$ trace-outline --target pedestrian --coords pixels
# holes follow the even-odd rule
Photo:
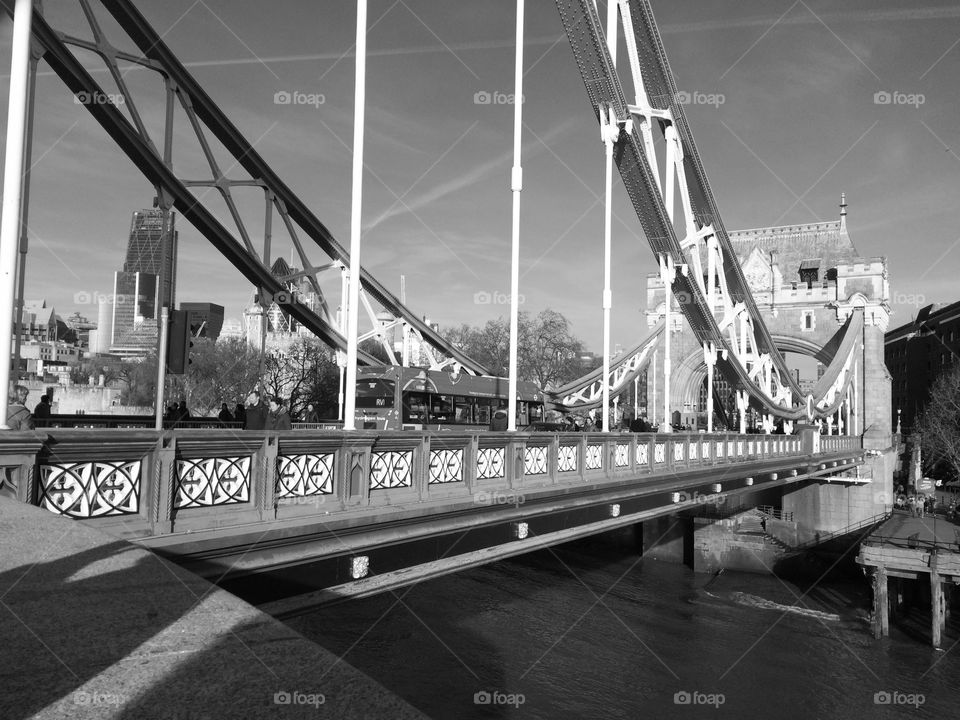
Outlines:
[[[181,400],[177,409],[177,420],[188,420],[191,416],[186,404],[185,400]]]
[[[6,424],[10,430],[34,430],[34,425],[33,416],[27,408],[26,403],[29,392],[27,388],[21,385],[15,385],[11,397],[11,401],[7,409],[7,415]]]
[[[246,419],[246,411],[243,403],[237,403],[234,409],[233,416],[235,422],[245,423]]]
[[[319,415],[313,403],[308,403],[305,413],[303,421],[307,423],[319,423]]]
[[[289,414],[283,406],[282,398],[274,395],[269,397],[269,410],[266,420],[266,430],[291,430],[291,422]]]
[[[42,419],[49,418],[51,414],[50,395],[45,393],[40,399],[40,401],[35,408],[33,415],[35,419],[40,418]]]
[[[223,422],[232,422],[234,418],[225,402],[220,405],[222,406],[218,415],[218,419]]]
[[[248,394],[247,401],[247,406],[245,410],[245,423],[244,428],[250,430],[265,430],[267,417],[267,410],[262,403],[259,391],[253,390]]]

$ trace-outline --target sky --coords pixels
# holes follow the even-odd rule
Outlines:
[[[653,0],[652,4],[678,87],[695,99],[685,109],[727,230],[836,220],[841,191],[847,193],[849,232],[862,257],[887,257],[894,314],[891,327],[907,322],[923,304],[956,301],[960,266],[957,191],[960,186],[960,7],[953,2],[884,2],[880,0]],[[369,0],[362,265],[398,296],[403,275],[410,310],[442,325],[478,324],[509,313],[515,3],[502,0],[469,3],[428,0]],[[134,3],[237,127],[340,241],[349,248],[356,5],[344,0],[170,0]],[[521,216],[521,309],[534,313],[549,307],[564,314],[589,350],[602,350],[604,152],[598,127],[553,2],[526,3]],[[77,311],[95,321],[97,297],[112,292],[113,272],[122,266],[132,211],[152,206],[153,188],[51,71],[41,63],[37,89],[25,297],[47,300],[63,318]],[[630,346],[645,336],[645,277],[655,270],[654,258],[618,177],[614,180],[612,344]],[[228,318],[240,318],[253,293],[248,283],[200,234],[179,217],[178,300],[222,303]],[[121,69],[156,144],[162,141],[162,91],[155,74],[122,64]],[[175,118],[174,167],[182,178],[210,177],[182,111]],[[88,39],[91,34],[75,1],[44,0],[44,13],[56,29]],[[240,188],[235,193],[255,246],[263,245],[263,194],[258,189]],[[5,109],[8,91],[11,22],[0,24],[0,95]],[[134,48],[97,2],[92,0],[99,23],[115,47]],[[96,55],[77,51],[109,94],[116,89]],[[290,259],[291,243],[274,219],[273,253]],[[208,207],[225,219],[225,206],[215,191],[197,190]],[[233,160],[215,150],[228,178],[246,177]],[[337,305],[339,279],[331,274],[322,281]],[[621,39],[620,71],[626,87],[631,86]],[[315,247],[309,257],[316,266],[329,260]]]

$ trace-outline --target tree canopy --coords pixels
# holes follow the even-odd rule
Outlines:
[[[927,405],[920,419],[919,426],[924,463],[938,474],[948,473],[952,479],[960,478],[960,364],[954,363],[948,370],[940,374],[931,388]]]
[[[520,312],[518,322],[518,377],[537,383],[541,388],[558,387],[579,377],[592,369],[583,365],[579,357],[583,354],[583,343],[571,333],[568,320],[559,312],[547,309],[532,317],[529,313]],[[483,327],[475,327],[464,324],[442,331],[443,336],[469,356],[486,367],[495,375],[507,376],[509,369],[509,321],[501,317],[487,322]]]

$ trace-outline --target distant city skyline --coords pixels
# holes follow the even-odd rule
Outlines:
[[[732,2],[652,3],[678,85],[689,101],[686,110],[728,230],[836,220],[840,193],[847,192],[849,234],[863,257],[888,256],[894,314],[890,327],[906,323],[923,304],[956,300],[957,238],[953,198],[960,175],[956,122],[960,104],[952,82],[960,70],[960,9],[950,2]],[[363,265],[397,295],[404,274],[409,308],[444,327],[464,322],[477,325],[508,313],[514,3],[454,4],[412,0],[391,3],[372,0],[370,10]],[[222,109],[345,246],[349,238],[354,5],[288,2],[272,7],[266,24],[259,8],[227,1],[136,3]],[[603,156],[598,128],[552,2],[527,5],[524,104],[521,278],[522,309],[535,313],[548,306],[564,314],[590,350],[600,352]],[[95,318],[96,308],[84,300],[109,291],[117,257],[122,256],[131,211],[149,206],[155,192],[48,68],[41,63],[37,96],[26,298],[46,299],[64,318],[76,312]],[[615,191],[613,345],[630,346],[646,334],[644,280],[655,264],[618,178]],[[181,222],[178,298],[224,305],[226,322],[239,321],[255,290],[187,222]],[[162,88],[144,71],[127,73],[150,132],[160,132]],[[182,176],[207,177],[182,117],[178,117],[173,162]],[[55,26],[88,37],[78,7],[47,3],[44,10]],[[262,192],[238,194],[251,228],[262,227]],[[11,24],[6,19],[0,30],[0,73],[8,74]],[[274,257],[290,257],[290,244],[275,221]],[[240,175],[233,162],[218,158],[229,176]],[[629,76],[621,43],[620,76]],[[110,25],[117,46],[130,47]],[[100,71],[94,75],[108,89],[110,79]]]

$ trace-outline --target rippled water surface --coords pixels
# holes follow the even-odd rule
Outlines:
[[[731,571],[712,578],[673,564],[638,558],[635,551],[602,539],[579,542],[456,574],[376,597],[330,606],[287,622],[297,630],[336,653],[434,718],[850,718],[960,718],[960,648],[952,649],[960,633],[955,615],[950,621],[943,652],[929,647],[929,613],[921,601],[902,625],[893,627],[890,639],[873,640],[867,620],[868,586],[855,572],[831,576],[803,594],[810,583]]]

